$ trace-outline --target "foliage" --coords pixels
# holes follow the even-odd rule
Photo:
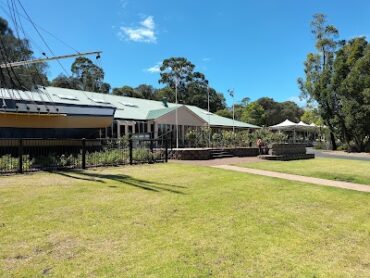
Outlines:
[[[357,151],[363,151],[369,143],[370,129],[369,125],[370,117],[370,46],[364,37],[355,38],[349,41],[337,41],[336,39],[338,32],[335,27],[331,25],[327,25],[325,16],[321,14],[316,14],[312,23],[312,30],[315,36],[317,53],[312,53],[308,54],[305,64],[305,79],[301,78],[298,81],[303,96],[318,103],[318,111],[324,123],[330,130],[330,137],[333,148],[335,149],[337,145],[335,137],[339,138],[343,142],[348,146],[354,144]]]
[[[172,57],[164,60],[160,68],[160,78],[159,83],[164,84],[168,89],[158,92],[160,97],[165,97],[171,102],[175,101],[175,88],[178,92],[178,102],[185,104],[197,106],[204,109],[208,109],[208,94],[209,96],[210,111],[213,112],[225,108],[225,99],[223,94],[219,93],[214,89],[209,87],[204,74],[200,72],[194,71],[195,65],[185,58],[181,57]]]
[[[104,82],[104,70],[100,67],[94,64],[89,58],[83,57],[77,57],[71,66],[72,76],[67,76],[62,74],[55,78],[51,83],[52,86],[57,87],[88,91],[102,93],[109,93],[111,88],[110,84]]]
[[[133,161],[136,162],[146,162],[150,163],[154,161],[155,160],[161,159],[161,153],[159,152],[153,151],[152,153],[149,149],[145,148],[136,148],[134,149],[133,150]]]
[[[1,87],[24,90],[24,89],[31,90],[37,85],[46,86],[48,83],[47,77],[45,72],[47,67],[45,63],[39,63],[23,67],[15,67],[3,69],[1,71],[0,79]],[[15,36],[7,21],[0,16],[0,64],[33,59],[33,52],[30,47],[28,40],[19,38],[18,33],[18,28]]]
[[[4,155],[0,157],[0,172],[16,172],[18,169],[19,165],[19,161],[17,157],[14,157],[10,155]],[[23,169],[30,169],[34,162],[35,161],[29,157],[31,156],[27,155],[23,155],[22,157],[22,161]]]
[[[260,129],[256,131],[252,132],[246,131],[235,131],[235,133],[230,130],[222,130],[219,132],[214,132],[207,128],[201,128],[199,129],[193,129],[188,131],[185,136],[187,142],[189,147],[206,147],[210,146],[215,147],[249,147],[260,138],[266,143],[282,142],[287,139],[287,136],[281,133],[272,132],[267,129]],[[209,138],[211,141],[209,145]]]
[[[220,116],[228,118],[232,118],[232,111],[229,110],[231,109],[225,108],[224,109],[218,110],[215,114],[219,115]]]
[[[120,88],[114,88],[112,92],[113,95],[124,96],[131,97],[142,98],[139,94],[135,92],[135,91],[132,87],[128,86],[124,86]]]
[[[281,122],[288,119],[297,123],[304,112],[296,103],[290,101],[282,102],[278,102],[271,98],[263,97],[251,103],[249,98],[243,99],[241,103],[235,104],[234,108],[235,114],[235,119],[238,120],[260,126],[270,126]],[[225,117],[232,118],[232,107],[217,111],[216,114],[220,115]]]
[[[51,86],[56,87],[71,89],[76,89],[80,90],[82,89],[82,85],[80,81],[76,78],[72,76],[69,76],[69,77],[63,74],[61,74],[51,81]]]
[[[265,113],[265,109],[256,101],[257,102],[253,102],[246,106],[242,113],[241,120],[245,122],[246,122],[260,126],[266,125]]]
[[[286,135],[283,133],[277,132],[273,132],[265,128],[261,128],[263,129],[259,129],[252,133],[252,135],[255,143],[258,139],[259,138],[261,138],[264,143],[269,144],[283,142],[287,139],[287,135]]]
[[[324,124],[320,116],[319,112],[317,108],[306,108],[302,116],[301,117],[301,121],[302,121],[306,123],[313,123],[319,126]]]
[[[209,147],[209,140],[211,136],[211,129],[207,127],[203,127],[201,128],[188,130],[186,134],[185,135],[186,140],[190,148],[191,147]]]
[[[107,150],[92,152],[87,152],[86,155],[86,165],[89,166],[113,165],[126,164],[128,163],[128,153],[126,150],[114,149],[107,149]]]

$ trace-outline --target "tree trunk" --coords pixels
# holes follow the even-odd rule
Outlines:
[[[333,150],[337,150],[337,145],[335,139],[334,133],[331,131],[330,132],[330,138],[332,149]]]
[[[362,140],[356,136],[354,136],[354,141],[356,145],[356,148],[357,152],[362,152],[364,151],[364,147],[363,140]]]

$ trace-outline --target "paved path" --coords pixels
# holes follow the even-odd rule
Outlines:
[[[216,165],[211,167],[246,173],[260,175],[270,177],[278,178],[287,180],[296,181],[314,184],[318,185],[334,187],[347,189],[359,191],[364,192],[370,192],[370,186],[359,184],[347,182],[329,180],[325,179],[310,177],[303,176],[291,174],[262,170],[241,167],[229,165]]]
[[[343,159],[348,160],[370,161],[370,154],[368,153],[349,153],[342,151],[333,151],[321,150],[317,150],[313,148],[307,148],[307,153],[311,153],[315,154],[316,157],[331,158]]]

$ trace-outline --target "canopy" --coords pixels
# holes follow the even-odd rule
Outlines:
[[[313,124],[309,125],[301,121],[299,123],[295,123],[287,119],[283,122],[279,124],[278,124],[268,127],[272,130],[283,130],[288,131],[292,130],[303,131],[311,130],[315,127],[317,127],[317,126]]]
[[[287,119],[285,121],[279,124],[274,125],[269,127],[270,129],[275,130],[292,130],[296,128],[297,127],[297,123],[295,123]]]

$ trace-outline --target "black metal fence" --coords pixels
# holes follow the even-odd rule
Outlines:
[[[142,139],[65,139],[61,140],[57,139],[0,139],[0,174],[32,172],[42,170],[81,169],[85,169],[91,167],[129,165],[144,163],[168,162],[168,140]]]

